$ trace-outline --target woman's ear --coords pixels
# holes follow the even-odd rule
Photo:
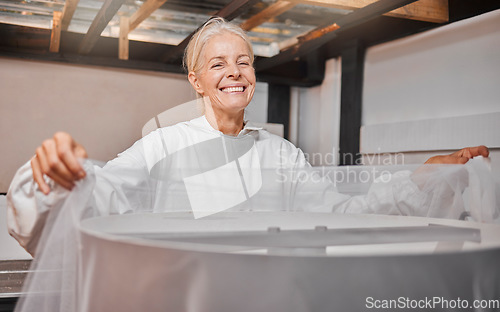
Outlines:
[[[189,72],[188,76],[188,80],[189,80],[192,86],[195,90],[195,91],[201,95],[203,95],[203,90],[195,73],[193,72]]]

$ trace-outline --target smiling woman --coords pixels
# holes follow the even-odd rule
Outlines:
[[[406,214],[427,214],[425,202],[429,197],[422,191],[428,180],[415,180],[410,171],[395,173],[389,183],[374,183],[366,195],[352,196],[338,192],[335,185],[325,182],[303,185],[295,179],[281,180],[277,170],[296,170],[310,167],[303,152],[287,141],[245,121],[244,111],[254,95],[256,79],[253,64],[254,57],[249,39],[241,28],[220,18],[212,18],[192,38],[187,48],[184,61],[187,68],[189,81],[202,98],[205,109],[204,116],[172,126],[159,129],[149,134],[102,168],[83,165],[78,158],[87,158],[87,151],[68,134],[59,132],[36,149],[36,155],[16,173],[8,194],[8,219],[10,233],[30,252],[35,253],[37,240],[50,210],[63,204],[72,189],[82,180],[91,181],[95,184],[89,200],[99,203],[102,214],[132,212],[139,202],[142,211],[160,212],[186,210],[199,217],[230,209],[240,210],[255,210],[251,199],[269,193],[288,200],[288,193],[315,192],[307,196],[307,206],[294,207],[290,202],[279,200],[273,203],[269,201],[256,205],[259,210],[290,210],[299,209],[311,211]],[[465,149],[447,156],[429,159],[431,163],[464,163],[477,155],[488,156],[487,147]],[[456,218],[464,211],[456,210],[452,215],[444,203],[438,215]],[[139,190],[148,195],[143,198],[138,195]]]

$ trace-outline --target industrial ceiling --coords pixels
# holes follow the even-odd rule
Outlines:
[[[456,0],[278,0],[103,0],[0,0],[0,55],[68,62],[172,72],[182,72],[181,59],[183,50],[193,32],[212,16],[221,16],[238,24],[248,31],[257,56],[256,69],[262,80],[285,79],[290,84],[300,84],[309,78],[301,77],[311,73],[311,64],[338,55],[346,43],[355,40],[367,46],[401,37],[453,22],[457,20],[499,8],[500,1],[477,0],[473,1]]]

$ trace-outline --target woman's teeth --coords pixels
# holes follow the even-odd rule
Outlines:
[[[222,88],[222,90],[221,91],[229,93],[232,92],[242,92],[244,91],[244,87],[240,86],[242,87],[232,87]]]

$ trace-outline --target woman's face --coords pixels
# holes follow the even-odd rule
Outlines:
[[[203,66],[199,74],[189,73],[189,79],[196,91],[204,97],[208,97],[213,109],[231,114],[243,111],[250,102],[254,94],[256,81],[254,69],[252,65],[249,51],[247,45],[243,39],[237,35],[230,33],[222,33],[224,34],[214,36],[207,42],[202,55]]]

